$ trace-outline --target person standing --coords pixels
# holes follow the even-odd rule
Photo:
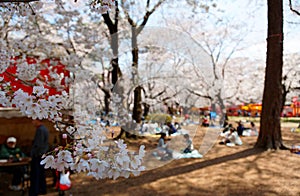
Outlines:
[[[42,155],[46,153],[48,151],[49,147],[48,141],[49,137],[49,133],[48,130],[43,124],[41,120],[36,119],[32,121],[32,123],[36,128],[36,132],[34,138],[32,147],[31,152],[31,159],[32,157],[31,165],[30,182],[30,186],[29,195],[31,196],[35,196],[47,193],[46,180],[44,165],[41,165],[40,163],[42,159]]]

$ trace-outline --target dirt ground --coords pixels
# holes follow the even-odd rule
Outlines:
[[[194,158],[173,160],[168,162],[159,161],[157,160],[147,164],[158,168],[148,170],[136,177],[131,177],[128,179],[120,178],[116,180],[97,180],[91,177],[88,177],[83,174],[73,174],[71,177],[73,185],[72,189],[64,194],[67,195],[83,195],[88,196],[92,195],[135,196],[201,196],[239,196],[241,195],[264,196],[280,195],[285,196],[300,196],[300,156],[287,150],[271,151],[260,151],[253,148],[256,141],[256,137],[242,137],[243,145],[241,146],[229,147],[221,145],[216,140],[213,145],[202,158]],[[295,127],[297,124],[285,124],[281,126],[284,143],[288,146],[300,143],[300,134],[290,132],[291,127]],[[195,126],[190,128],[196,130],[196,134],[193,140],[195,149],[199,149],[206,139],[202,139],[207,136],[205,128]],[[144,139],[139,141],[146,146],[146,150],[156,145],[157,138],[151,139]],[[58,195],[53,188],[49,187],[47,195]],[[135,145],[136,143],[132,141],[128,145]]]
[[[72,175],[73,189],[65,194],[80,195],[103,195],[126,196],[157,196],[164,195],[177,196],[186,195],[193,196],[228,195],[232,196],[237,195],[251,195],[255,196],[270,195],[278,195],[287,196],[300,195],[300,160],[300,156],[286,151],[259,151],[253,148],[256,141],[256,137],[243,137],[243,146],[227,147],[216,142],[212,148],[201,158],[179,159],[164,163],[161,167],[143,172],[140,176],[127,179],[122,178],[115,180],[98,180],[78,174]],[[284,143],[288,146],[300,143],[300,134],[290,132],[290,128],[295,126],[295,124],[285,124],[281,126]],[[198,150],[203,142],[203,138],[206,130],[197,126],[197,132],[193,140],[195,148]],[[142,143],[148,146],[154,145],[152,140],[147,141],[143,140]],[[47,194],[51,196],[56,194]]]

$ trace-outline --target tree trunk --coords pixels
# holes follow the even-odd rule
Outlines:
[[[110,99],[111,97],[110,92],[106,91],[105,90],[104,103],[104,110],[106,115],[108,115],[110,111]]]
[[[285,84],[283,84],[282,87],[282,100],[281,113],[283,113],[284,108],[286,100],[287,94],[289,93],[288,86],[287,88]]]
[[[112,84],[114,85],[117,83],[119,75],[121,75],[119,65],[118,59],[119,51],[119,40],[118,23],[118,18],[115,18],[115,24],[113,24],[111,34],[110,33],[111,39],[111,48],[113,53],[112,66],[112,76],[111,81],[112,79]]]
[[[263,95],[262,112],[260,122],[260,132],[255,146],[260,148],[269,149],[276,149],[283,148],[281,130],[280,119],[280,115],[282,104],[282,82],[283,50],[283,4],[282,0],[268,0],[268,27],[267,50],[267,56],[266,69],[264,89]]]
[[[138,123],[142,122],[141,121],[142,109],[141,101],[142,101],[141,91],[142,93],[142,87],[138,84],[137,83],[139,82],[138,69],[138,51],[137,36],[138,36],[136,27],[134,25],[132,28],[132,60],[133,60],[132,64],[133,72],[132,71],[133,77],[133,83],[137,85],[134,90],[134,100],[133,115],[132,113],[133,120],[134,120]]]
[[[137,36],[138,36],[136,27],[132,25],[132,36],[131,40],[132,54],[132,70],[133,68],[132,75],[132,80],[134,85],[137,85],[134,89],[134,103],[132,115],[133,120],[137,123],[141,123],[142,107],[142,103],[141,105],[142,97],[142,88],[138,83],[138,57],[138,53]],[[122,139],[129,138],[136,138],[137,136],[133,133],[131,127],[133,126],[128,126],[124,127],[121,127],[121,131],[119,135],[115,138],[117,139],[124,138]],[[130,123],[132,124],[134,122],[130,122],[129,125]]]
[[[150,111],[150,105],[146,103],[143,103],[144,110],[143,113],[143,117],[149,116],[148,115]]]
[[[118,80],[119,75],[121,75],[121,71],[120,71],[118,59],[119,51],[119,41],[118,28],[119,12],[118,1],[115,1],[115,10],[114,21],[111,19],[109,13],[102,14],[104,21],[108,28],[110,35],[111,40],[110,45],[111,48],[113,53],[113,58],[111,62],[112,66],[111,77],[111,81],[113,85],[113,87],[115,86]],[[105,93],[105,109],[107,115],[110,109],[110,99],[111,97],[110,92],[106,92],[108,93]]]
[[[142,111],[142,107],[141,100],[142,102],[141,91],[142,87],[141,86],[137,86],[134,90],[134,103],[133,114],[132,116],[134,120],[138,123],[142,122],[141,121]]]
[[[220,115],[219,119],[220,117],[219,124],[221,126],[223,126],[226,120],[228,120],[228,117],[226,115],[226,108],[223,100],[221,96],[221,92],[219,92],[217,96],[218,103],[220,108],[220,112],[222,112],[218,115]]]

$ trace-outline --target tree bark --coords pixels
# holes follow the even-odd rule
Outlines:
[[[144,110],[143,111],[143,117],[149,116],[148,115],[150,111],[150,105],[146,103],[143,103]]]
[[[263,95],[262,112],[260,122],[260,132],[255,146],[260,148],[269,149],[280,149],[284,147],[282,141],[281,129],[280,120],[280,116],[282,104],[282,82],[283,50],[283,4],[282,0],[268,0],[268,26],[267,49],[267,56],[266,69],[264,89]]]
[[[133,115],[132,113],[133,120],[134,120],[138,123],[142,122],[141,121],[142,109],[141,100],[142,102],[142,97],[141,95],[142,91],[142,87],[137,83],[139,82],[138,65],[139,61],[138,63],[139,58],[138,53],[139,51],[137,42],[137,38],[138,34],[136,26],[132,26],[132,35],[131,39],[132,43],[132,55],[133,79],[133,83],[137,85],[134,90],[134,100]]]
[[[137,86],[134,90],[134,104],[132,117],[135,122],[139,123],[141,122],[142,112],[142,106],[141,101],[142,103],[141,91],[142,87],[141,86]]]
[[[104,21],[108,28],[110,35],[111,40],[110,45],[113,53],[113,57],[111,61],[112,66],[111,77],[111,81],[113,85],[113,87],[115,86],[119,78],[119,75],[121,75],[121,71],[120,71],[118,59],[119,51],[119,43],[118,20],[119,14],[118,1],[115,1],[115,8],[114,23],[113,21],[110,17],[109,13],[102,14]],[[110,99],[111,95],[110,92],[106,92],[108,93],[105,93],[105,109],[107,115],[110,109]]]

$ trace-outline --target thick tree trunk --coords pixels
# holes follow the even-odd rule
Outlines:
[[[283,58],[282,60],[283,52],[283,4],[282,0],[268,0],[268,27],[267,50],[267,54],[266,71],[264,88],[262,108],[262,112],[260,122],[260,131],[256,146],[257,147],[268,149],[274,149],[283,148],[281,130],[280,119],[280,115],[282,103],[282,72]]]

